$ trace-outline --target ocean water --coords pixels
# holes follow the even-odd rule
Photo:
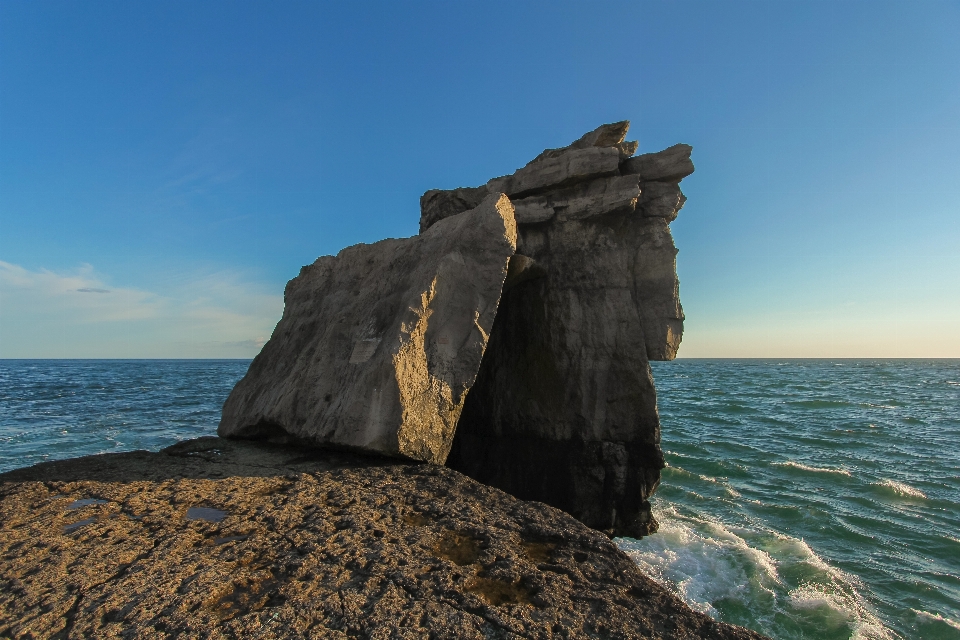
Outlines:
[[[215,434],[223,402],[250,365],[250,360],[0,360],[0,472],[47,461],[93,454],[147,449],[155,451],[182,440]]]
[[[653,364],[667,466],[652,505],[661,525],[659,532],[640,541],[622,539],[619,544],[650,574],[669,586],[696,609],[781,639],[888,638],[923,639],[960,638],[960,360],[682,360]]]
[[[619,544],[651,576],[661,581],[696,609],[780,639],[960,639],[960,360],[682,360],[654,364],[667,464],[659,491],[652,499],[661,531],[642,540],[620,539]],[[223,400],[246,371],[249,360],[71,361],[0,361],[0,472],[44,461],[94,453],[161,448],[179,440],[214,434]]]

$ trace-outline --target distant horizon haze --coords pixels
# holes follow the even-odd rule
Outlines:
[[[960,20],[960,2],[872,2],[635,1],[598,4],[567,1],[374,3],[288,2],[281,11],[264,2],[79,3],[47,0],[33,3],[0,2],[0,358],[253,358],[282,316],[284,285],[305,265],[354,244],[417,234],[420,196],[426,189],[475,186],[521,167],[543,150],[568,144],[600,124],[628,119],[642,154],[683,142],[692,145],[696,172],[680,184],[689,201],[671,226],[677,246],[681,299],[687,318],[679,358],[960,358]]]

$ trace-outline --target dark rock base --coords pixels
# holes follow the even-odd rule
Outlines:
[[[676,638],[760,638],[759,634],[719,623],[692,610],[642,573],[608,538],[544,503],[523,502],[444,467],[202,437],[156,453],[139,452],[86,457],[0,474],[0,637],[25,638]]]
[[[641,443],[589,442],[578,440],[553,440],[531,437],[501,437],[473,433],[468,420],[454,438],[454,445],[447,462],[448,466],[480,482],[497,487],[520,499],[541,501],[574,515],[585,524],[608,534],[640,538],[655,532],[659,526],[651,511],[651,505],[643,496],[652,494],[658,483],[664,460],[659,446]]]

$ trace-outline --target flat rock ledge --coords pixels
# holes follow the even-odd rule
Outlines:
[[[521,501],[445,467],[279,445],[199,437],[153,454],[145,451],[94,456],[43,464],[0,475],[0,638],[707,638],[758,639],[760,634],[718,622],[693,610],[647,576],[608,538],[561,511],[537,502]]]

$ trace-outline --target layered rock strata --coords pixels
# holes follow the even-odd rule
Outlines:
[[[588,525],[620,535],[643,536],[657,529],[647,500],[657,486],[663,465],[656,397],[649,361],[674,359],[683,331],[683,314],[679,299],[674,246],[669,226],[685,200],[677,183],[693,171],[689,145],[677,145],[659,153],[631,157],[637,143],[624,141],[629,122],[601,126],[565,148],[547,150],[514,174],[493,179],[481,187],[428,192],[421,198],[421,233],[471,207],[492,193],[506,193],[513,201],[518,229],[516,278],[509,278],[478,377],[461,414],[448,465],[472,477],[526,499],[539,500],[569,512]]]
[[[513,206],[503,194],[491,192],[468,209],[446,217],[417,237],[352,246],[333,256],[321,257],[286,285],[284,314],[273,334],[225,403],[218,432],[221,436],[296,441],[313,445],[336,446],[439,463],[446,459],[466,396],[475,379],[499,303],[509,260],[516,247],[516,231]]]
[[[103,455],[45,464],[0,475],[0,637],[23,638],[513,638],[648,638],[760,640],[759,634],[721,623],[693,610],[648,577],[606,537],[547,505],[522,501],[442,467],[260,443],[202,438],[156,453],[138,452]]]

